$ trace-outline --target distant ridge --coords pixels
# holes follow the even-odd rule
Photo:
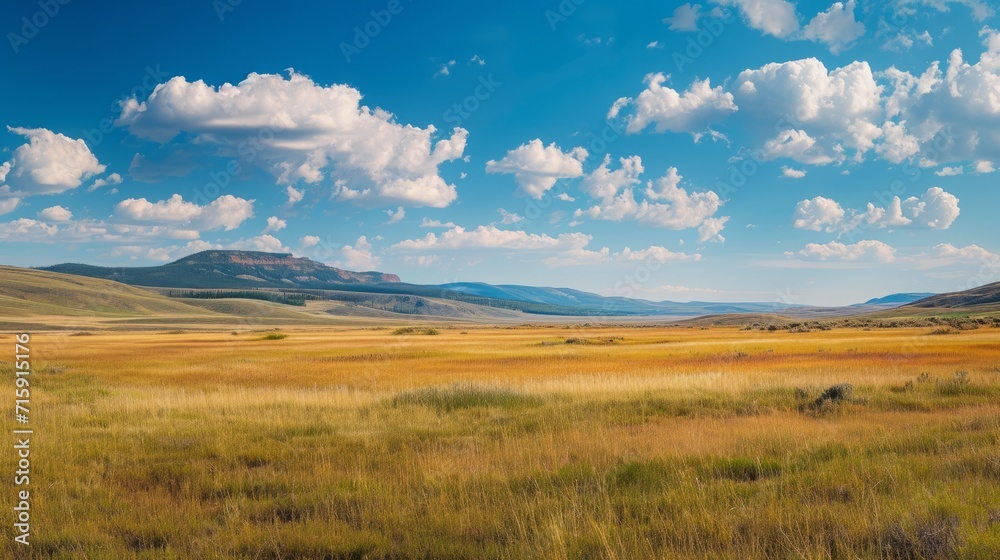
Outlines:
[[[887,305],[891,304],[898,305],[903,305],[923,299],[937,295],[933,293],[898,293],[882,297],[870,299],[863,304],[866,305]]]
[[[961,308],[974,306],[1000,303],[1000,282],[996,282],[968,290],[930,296],[911,303],[904,307],[932,308]]]
[[[323,288],[331,285],[397,283],[401,281],[397,275],[378,272],[354,272],[328,266],[307,258],[295,257],[288,253],[273,253],[250,251],[209,250],[197,253],[164,265],[151,267],[103,267],[72,263],[62,264],[40,268],[46,271],[72,274],[110,280],[132,285],[181,288],[237,288],[258,287],[281,288]]]

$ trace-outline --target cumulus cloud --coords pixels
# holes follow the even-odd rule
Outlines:
[[[130,99],[124,102],[116,125],[127,127],[131,134],[163,144],[185,134],[190,144],[237,156],[253,138],[255,157],[282,182],[303,181],[315,184],[328,176],[336,182],[335,198],[368,207],[393,205],[445,207],[457,198],[456,188],[438,175],[438,165],[463,157],[468,131],[456,127],[450,136],[434,142],[436,128],[398,124],[391,112],[361,105],[362,93],[347,85],[322,86],[291,70],[288,77],[253,73],[237,85],[227,84],[215,88],[200,80],[191,82],[180,75],[158,85],[146,100]]]
[[[11,159],[0,166],[0,183],[5,183],[13,194],[23,196],[57,194],[80,186],[86,179],[104,172],[105,166],[100,163],[83,140],[70,138],[43,128],[24,128],[7,126],[9,131],[26,137],[29,141],[14,150]]]
[[[725,242],[725,237],[720,234],[731,217],[725,216],[718,218],[707,218],[698,228],[699,242],[716,242],[721,243]]]
[[[842,2],[836,2],[826,11],[818,13],[803,30],[803,38],[826,44],[835,55],[844,50],[865,33],[866,27],[855,19],[854,12],[856,5],[856,0],[849,0],[846,4]]]
[[[565,153],[554,143],[545,146],[540,139],[535,139],[508,152],[506,156],[499,161],[491,160],[486,163],[486,173],[513,174],[521,192],[533,198],[541,198],[559,179],[579,177],[583,175],[582,163],[588,155],[587,150],[579,146]]]
[[[737,8],[748,26],[769,35],[780,38],[788,37],[799,31],[799,21],[793,4],[785,0],[713,0],[719,4],[725,6],[732,6]]]
[[[822,245],[813,243],[807,244],[802,250],[795,252],[785,252],[786,256],[793,257],[798,257],[805,260],[824,261],[856,261],[879,262],[889,262],[895,259],[895,249],[883,242],[871,240],[864,240],[849,245],[834,241]]]
[[[318,236],[309,235],[302,237],[299,241],[300,247],[304,249],[315,246],[320,242],[320,238]]]
[[[698,4],[693,5],[688,2],[675,8],[672,16],[662,19],[663,23],[668,24],[670,30],[675,31],[696,31],[698,28],[698,22],[701,16],[700,11],[702,6]]]
[[[276,232],[286,228],[287,226],[287,222],[274,216],[272,216],[267,218],[267,224],[263,232],[263,233],[267,233]]]
[[[289,248],[284,246],[280,240],[269,234],[263,234],[244,240],[242,239],[229,245],[227,248],[233,249],[255,251],[279,253],[287,253],[291,252]]]
[[[782,129],[766,143],[764,149],[772,157],[785,157],[809,164],[824,164],[842,160],[845,149],[854,150],[858,158],[874,146],[874,141],[883,134],[880,127],[883,111],[881,95],[883,91],[867,62],[855,62],[831,71],[815,57],[782,63],[771,63],[756,69],[748,69],[738,75],[732,88],[737,103],[754,130],[773,130],[778,125]]]
[[[686,132],[694,134],[697,140],[703,134],[709,132],[710,126],[738,110],[732,94],[724,91],[721,85],[712,89],[709,79],[695,80],[687,91],[679,92],[662,84],[670,77],[662,73],[655,73],[646,75],[644,80],[646,87],[635,99],[627,97],[619,98],[612,106],[607,115],[609,119],[624,118],[626,133],[638,133],[653,124],[655,132]]]
[[[812,199],[802,201],[797,204],[794,215],[794,228],[816,231],[824,230],[828,232],[841,230],[846,213],[840,204],[829,198],[819,196]]]
[[[788,166],[781,166],[781,176],[785,178],[800,179],[805,177],[807,173],[805,170],[801,170],[792,168]]]
[[[382,260],[373,253],[373,248],[366,236],[360,236],[353,245],[346,245],[341,249],[342,259],[336,262],[335,266],[355,271],[372,271],[379,267]]]
[[[507,225],[514,224],[520,222],[524,220],[524,218],[518,214],[509,212],[502,208],[497,209],[501,215],[501,219],[499,223],[502,225]]]
[[[11,197],[7,198],[0,198],[0,215],[6,214],[11,212],[20,206],[22,199],[15,197]]]
[[[938,176],[953,176],[960,175],[964,174],[964,168],[960,167],[944,167],[939,170],[935,170],[934,174]]]
[[[979,160],[974,163],[974,169],[975,173],[980,174],[987,174],[996,171],[992,162],[987,160]]]
[[[420,227],[425,228],[452,228],[456,227],[454,223],[450,222],[443,222],[436,220],[430,219],[425,217],[421,220]]]
[[[72,218],[73,215],[71,211],[61,206],[55,206],[44,209],[37,214],[43,221],[50,222],[69,222]]]
[[[391,210],[386,210],[386,212],[389,217],[387,224],[394,224],[399,222],[404,219],[406,214],[405,209],[400,205],[395,211]]]
[[[423,238],[402,241],[392,246],[392,250],[407,253],[434,253],[469,250],[480,252],[484,251],[513,252],[544,257],[544,262],[551,266],[564,266],[647,260],[655,260],[659,262],[686,261],[697,261],[702,257],[698,254],[675,253],[659,246],[652,246],[646,249],[634,250],[627,247],[620,252],[614,253],[606,247],[596,250],[587,249],[592,237],[582,233],[564,233],[554,237],[547,234],[537,234],[519,230],[503,230],[491,225],[469,230],[458,226],[439,235],[429,233]]]
[[[287,206],[292,206],[304,199],[304,191],[296,189],[292,186],[286,186],[286,194],[288,198]]]
[[[985,27],[981,32],[985,49],[975,64],[966,62],[962,49],[952,50],[942,72],[942,63],[934,62],[922,73],[914,74],[892,67],[883,73],[892,85],[892,92],[886,101],[886,111],[889,123],[898,128],[897,136],[905,140],[908,149],[885,159],[896,162],[917,158],[918,165],[929,166],[953,162],[982,160],[993,161],[1000,159],[1000,135],[991,132],[1000,126],[1000,49],[1000,33]]]
[[[574,217],[579,218],[584,216],[598,220],[620,221],[627,218],[641,223],[675,230],[699,227],[717,212],[723,202],[714,191],[690,192],[679,186],[682,177],[673,166],[661,177],[653,181],[648,181],[644,192],[646,199],[640,202],[636,200],[633,189],[630,185],[635,182],[632,173],[622,173],[617,181],[603,181],[600,188],[591,188],[599,197],[599,203],[589,208],[575,210]],[[622,159],[623,170],[630,168],[625,162],[631,162],[632,171],[637,170],[638,158]]]
[[[246,220],[253,216],[253,200],[247,200],[230,195],[221,196],[205,206],[200,206],[196,203],[184,201],[181,195],[175,194],[169,199],[153,203],[144,198],[137,199],[131,198],[119,202],[115,207],[114,217],[120,221],[138,223],[153,223],[185,225],[197,230],[209,230],[223,228],[228,231],[237,228]]]
[[[906,227],[930,229],[948,229],[960,214],[959,199],[951,194],[938,187],[931,187],[919,197],[910,197],[904,200],[895,195],[885,208],[869,202],[865,211],[845,211],[841,205],[835,201],[821,196],[799,202],[796,207],[794,227],[807,230],[843,233],[859,228],[866,229],[897,228]]]
[[[119,173],[112,173],[105,178],[96,179],[92,185],[87,190],[91,192],[105,186],[111,186],[120,184],[124,181]]]
[[[933,246],[932,256],[944,259],[983,262],[996,263],[1000,262],[1000,255],[993,253],[982,247],[974,244],[963,247],[957,247],[949,243],[944,243]]]
[[[621,189],[640,183],[639,177],[644,171],[640,156],[634,156],[620,159],[620,168],[613,171],[609,170],[610,155],[606,155],[602,165],[586,176],[580,183],[580,190],[592,197],[609,203]],[[678,170],[672,167],[668,173],[672,173],[675,178]]]

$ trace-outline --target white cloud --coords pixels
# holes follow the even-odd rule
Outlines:
[[[803,30],[803,38],[826,44],[834,54],[841,52],[865,33],[865,25],[855,20],[854,13],[856,5],[855,0],[849,0],[846,4],[842,2],[834,2],[827,11],[818,13]]]
[[[480,66],[484,66],[486,64],[485,60],[478,55],[474,55],[470,60],[470,62],[475,63],[476,63]]]
[[[612,199],[603,198],[599,204],[585,210],[579,209],[574,213],[574,217],[586,216],[592,219],[618,221],[627,218],[644,224],[671,229],[685,229],[698,227],[708,218],[714,215],[722,204],[717,194],[712,191],[690,193],[678,185],[682,177],[678,174],[676,168],[670,168],[664,176],[654,181],[649,181],[644,192],[648,200],[636,202],[632,188],[626,188]]]
[[[386,212],[389,217],[387,224],[394,224],[399,222],[404,219],[406,214],[405,209],[400,205],[395,211],[391,210],[386,210]]]
[[[582,180],[580,184],[580,189],[591,197],[599,199],[606,203],[611,201],[621,189],[640,183],[639,177],[644,171],[640,156],[634,156],[620,159],[620,169],[609,171],[610,155],[606,155],[601,165]],[[668,173],[674,177],[678,177],[676,168],[671,167]]]
[[[53,241],[59,230],[57,226],[26,218],[22,218],[11,222],[0,223],[0,240],[7,241],[31,241],[40,242]]]
[[[1000,255],[991,252],[975,244],[959,248],[949,243],[943,243],[933,247],[933,256],[940,258],[959,260],[985,262],[1000,262]]]
[[[425,228],[453,228],[457,226],[454,223],[450,222],[442,222],[438,220],[434,220],[424,217],[420,223],[420,227]]]
[[[268,234],[263,234],[244,240],[242,239],[229,245],[228,248],[233,249],[265,252],[278,253],[287,253],[291,252],[289,248],[285,247],[280,240]]]
[[[13,151],[12,158],[0,168],[0,182],[5,182],[15,194],[27,196],[33,195],[56,194],[78,187],[88,178],[101,173],[105,170],[83,140],[70,138],[43,128],[32,129],[7,126],[9,131],[27,137],[29,142],[20,146]]]
[[[831,232],[839,230],[843,223],[845,212],[841,205],[834,200],[819,196],[809,200],[803,200],[796,205],[794,227],[800,229]]]
[[[456,64],[456,60],[450,60],[446,63],[441,65],[436,75],[441,75],[446,76],[450,75],[450,68]]]
[[[170,199],[153,203],[144,198],[136,199],[130,198],[116,204],[114,215],[119,221],[136,222],[148,222],[170,224],[183,224],[199,230],[207,230],[224,228],[228,231],[237,228],[246,220],[253,216],[253,200],[247,200],[229,195],[224,195],[204,206],[184,201],[180,194],[174,194]]]
[[[799,21],[793,4],[785,0],[712,0],[721,5],[737,7],[747,25],[766,34],[781,38],[788,37],[799,30]]]
[[[660,48],[663,46],[657,41],[652,41],[646,45],[647,50],[648,49],[653,49]]]
[[[120,174],[116,173],[112,173],[105,178],[100,178],[94,181],[94,182],[87,190],[91,192],[105,186],[122,184],[123,180]]]
[[[267,218],[267,224],[262,233],[266,233],[277,232],[287,227],[287,222],[274,216],[272,216]]]
[[[672,16],[662,19],[663,23],[668,24],[671,31],[696,31],[698,28],[698,22],[701,16],[700,11],[702,6],[698,4],[693,5],[688,2],[675,8]]]
[[[22,199],[15,197],[11,197],[9,198],[0,198],[0,215],[6,214],[11,212],[17,208],[21,203]]]
[[[393,245],[393,249],[411,251],[475,249],[493,249],[530,251],[583,248],[589,243],[591,236],[581,233],[566,233],[553,237],[546,234],[535,234],[517,230],[502,230],[494,226],[480,226],[473,231],[457,226],[439,235],[430,232],[423,238],[403,241]]]
[[[335,262],[335,266],[354,271],[371,271],[377,269],[381,263],[381,259],[373,254],[372,250],[372,246],[365,236],[360,236],[353,245],[345,245],[341,251],[343,260]]]
[[[638,133],[652,124],[656,132],[690,132],[700,139],[700,134],[707,132],[710,125],[723,119],[738,109],[732,94],[725,92],[721,86],[712,88],[709,79],[695,80],[687,91],[681,93],[662,84],[670,77],[660,73],[646,75],[644,81],[647,87],[635,99],[624,97],[617,100],[609,111],[607,117],[613,119],[623,117],[627,133]]]
[[[499,223],[502,225],[507,225],[514,224],[520,222],[524,220],[524,218],[515,213],[508,212],[508,211],[502,208],[497,209],[501,214],[501,219]]]
[[[521,192],[534,198],[540,198],[553,187],[558,179],[579,177],[583,175],[582,163],[588,155],[586,150],[581,147],[574,148],[568,152],[563,152],[554,142],[545,147],[540,139],[535,139],[510,151],[501,161],[489,160],[486,165],[486,173],[500,173],[513,174]]]
[[[805,170],[801,170],[792,168],[788,166],[781,166],[781,176],[785,178],[800,179],[805,177],[807,173]]]
[[[974,169],[975,173],[980,174],[987,174],[996,171],[992,162],[987,160],[979,160],[974,162]]]
[[[864,212],[853,211],[847,212],[836,201],[822,197],[801,201],[796,206],[794,227],[807,230],[843,233],[857,228],[872,229],[909,227],[932,229],[948,229],[960,214],[959,199],[951,194],[938,187],[932,187],[919,197],[910,197],[904,200],[895,195],[885,208],[869,202]]]
[[[558,194],[556,197],[559,200],[569,202],[574,202],[576,199],[568,194],[568,193],[563,192]]]
[[[292,206],[297,203],[304,199],[304,191],[296,189],[290,185],[286,187],[286,194],[288,198],[287,206]]]
[[[69,222],[72,218],[72,212],[61,206],[55,206],[44,209],[38,213],[39,218],[47,222]]]
[[[456,189],[438,175],[438,165],[463,157],[468,132],[456,127],[451,136],[432,143],[436,130],[433,126],[423,128],[395,123],[394,115],[380,108],[372,109],[361,105],[362,93],[347,85],[321,86],[305,76],[291,71],[289,77],[253,73],[237,85],[225,84],[216,88],[199,81],[189,82],[179,75],[158,86],[146,101],[130,99],[123,103],[121,117],[115,122],[137,136],[163,144],[184,133],[191,138],[190,144],[235,157],[248,138],[255,138],[256,158],[279,179],[318,182],[329,176],[337,183],[335,198],[368,207],[394,205],[444,207],[456,199]]]
[[[932,7],[941,12],[948,12],[950,9],[949,4],[957,4],[967,6],[970,10],[974,19],[978,21],[982,21],[990,17],[995,13],[988,3],[981,0],[897,0],[896,5],[897,11],[909,12],[912,13],[916,11],[911,7],[915,5],[920,5]]]
[[[888,160],[896,162],[920,156],[917,163],[922,166],[931,166],[953,162],[983,160],[1000,161],[1000,136],[988,132],[1000,124],[1000,34],[988,27],[980,31],[985,49],[975,64],[966,63],[962,49],[952,49],[943,73],[939,62],[933,62],[922,74],[916,75],[892,67],[883,73],[892,84],[892,94],[886,99],[886,114],[900,129],[900,135],[907,139],[909,147],[907,151]]]
[[[320,238],[318,236],[309,235],[302,237],[299,241],[300,247],[304,249],[315,246],[320,242]]]
[[[868,240],[863,240],[854,244],[848,245],[834,241],[822,245],[813,243],[808,244],[801,250],[797,252],[785,252],[786,256],[793,257],[799,257],[806,260],[823,261],[852,261],[889,262],[895,259],[895,249],[880,241]]]
[[[717,242],[721,243],[725,242],[725,237],[720,234],[731,217],[728,216],[717,218],[707,218],[698,228],[699,242]]]
[[[772,131],[779,126],[779,133],[765,145],[765,150],[772,152],[772,157],[788,157],[807,164],[824,164],[842,160],[845,149],[855,150],[856,159],[873,147],[876,139],[882,135],[881,125],[883,112],[882,97],[883,87],[878,84],[867,62],[855,62],[830,71],[815,57],[781,63],[773,63],[741,72],[731,88],[744,118],[754,130]]]
[[[964,167],[943,167],[943,168],[934,172],[935,175],[940,176],[953,176],[960,175],[964,174]]]

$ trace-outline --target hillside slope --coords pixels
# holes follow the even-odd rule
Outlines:
[[[964,291],[941,294],[921,299],[903,307],[953,309],[992,304],[1000,304],[1000,281]]]
[[[62,264],[40,268],[43,270],[105,279],[132,285],[181,288],[245,288],[266,287],[289,288],[313,288],[344,284],[399,283],[398,275],[377,272],[354,272],[328,266],[306,258],[298,258],[286,253],[271,253],[251,251],[229,251],[213,250],[200,252],[167,264],[153,267],[103,267],[72,263]]]

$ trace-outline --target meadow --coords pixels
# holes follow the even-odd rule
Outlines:
[[[646,326],[552,325],[528,326],[413,325],[404,327],[326,328],[295,326],[275,330],[37,333],[33,337],[32,547],[14,544],[11,523],[4,523],[4,558],[770,558],[1000,558],[1000,328],[983,328],[939,334],[933,328],[855,329],[803,332]],[[0,363],[13,407],[12,356],[0,356]],[[0,468],[5,478],[15,470],[14,456],[5,451]],[[13,348],[13,336],[0,334],[0,348]],[[13,488],[6,484],[1,499],[13,504]],[[4,414],[3,430],[16,429],[11,414]]]

